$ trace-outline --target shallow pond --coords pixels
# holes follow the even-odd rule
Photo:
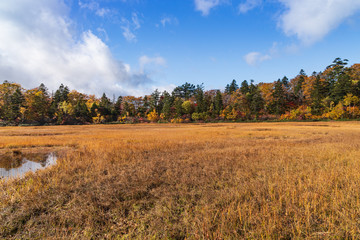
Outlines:
[[[30,171],[35,172],[36,170],[43,169],[55,164],[57,159],[56,155],[53,151],[52,153],[41,153],[21,155],[22,154],[16,155],[16,154],[0,156],[0,179],[2,178],[9,179],[7,178],[21,177],[26,173]]]

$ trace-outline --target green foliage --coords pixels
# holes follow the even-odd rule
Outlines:
[[[184,101],[181,106],[184,111],[185,114],[192,114],[194,107],[193,103],[192,102],[187,100],[188,101]]]
[[[186,83],[182,85],[175,88],[172,93],[173,97],[177,97],[182,98],[186,100],[187,100],[194,95],[195,91],[195,85],[191,84],[187,82]]]
[[[273,101],[271,105],[272,107],[272,112],[278,115],[281,114],[283,114],[285,111],[286,105],[285,107],[286,102],[286,98],[285,91],[283,85],[283,81],[280,80],[280,79],[275,82],[274,88],[272,93]]]
[[[232,82],[225,87],[225,93],[230,94],[231,94],[236,91],[239,87],[237,84],[236,80],[234,79],[233,78]]]

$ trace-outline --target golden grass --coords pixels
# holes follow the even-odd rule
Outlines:
[[[0,129],[0,150],[66,147],[67,153],[61,156],[56,165],[23,178],[0,183],[0,238],[11,239],[30,238],[99,239],[274,239],[306,238],[315,239],[329,239],[360,238],[360,122],[328,122],[304,123],[258,123],[161,125],[157,124],[32,127],[8,127]]]

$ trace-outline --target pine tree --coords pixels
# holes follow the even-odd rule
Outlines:
[[[241,83],[240,92],[245,95],[248,93],[249,93],[250,90],[249,85],[247,81],[248,80],[245,80]]]
[[[263,110],[264,106],[264,100],[258,87],[259,86],[254,85],[253,82],[252,80],[249,89],[249,93],[247,94],[247,98],[249,103],[249,107],[251,111],[251,114],[255,114],[257,118],[259,115],[261,110]]]
[[[99,111],[101,115],[105,117],[110,115],[111,114],[111,110],[112,106],[110,105],[112,105],[110,100],[106,95],[104,92],[100,100],[99,105]]]
[[[231,83],[226,86],[225,91],[226,93],[231,94],[236,91],[239,87],[237,84],[235,79],[233,79]]]
[[[282,82],[279,78],[275,83],[272,95],[273,99],[272,106],[273,112],[278,115],[284,113],[286,108],[285,107],[286,101],[286,97],[285,92],[283,86],[283,80]]]
[[[161,109],[159,109],[160,93],[157,88],[151,95],[149,102],[150,107],[150,111],[156,110],[156,112],[160,112]]]
[[[165,119],[169,119],[171,115],[171,107],[173,102],[171,97],[169,93],[166,91],[164,91],[162,95],[163,97],[163,105],[161,113],[163,113],[165,117]]]
[[[311,93],[312,104],[311,105],[311,113],[314,115],[320,115],[322,112],[323,107],[322,106],[323,91],[323,87],[320,80],[320,76],[318,74],[314,83],[312,92]]]
[[[223,102],[222,95],[220,90],[217,90],[214,102],[214,109],[216,114],[219,115],[223,109]]]
[[[197,113],[201,113],[206,111],[205,99],[204,98],[203,83],[202,85],[198,85],[195,91],[195,97],[196,103],[195,112]]]

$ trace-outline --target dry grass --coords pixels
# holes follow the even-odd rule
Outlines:
[[[36,127],[9,127],[0,129],[0,150],[16,149],[68,147],[67,153],[60,158],[57,165],[34,174],[29,174],[24,178],[0,183],[0,238],[10,239],[29,238],[102,239],[256,239],[264,238],[281,239],[299,238],[326,239],[360,238],[360,122],[330,122],[326,123],[269,123],[162,125],[116,125]]]

